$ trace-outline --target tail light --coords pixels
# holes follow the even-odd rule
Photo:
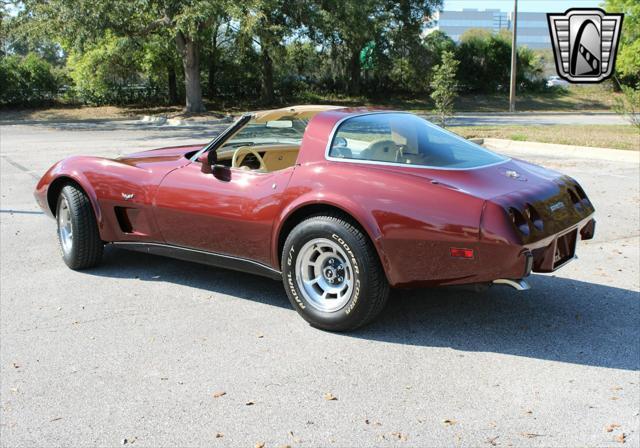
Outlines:
[[[524,235],[527,236],[531,233],[527,221],[523,215],[520,211],[510,206],[509,210],[509,214],[515,227]]]
[[[451,247],[450,250],[450,255],[455,258],[459,258],[472,259],[474,258],[474,253],[473,249],[465,248],[457,248]]]
[[[581,200],[578,194],[574,189],[570,188],[568,188],[569,195],[574,206],[579,207],[581,206]]]
[[[575,185],[575,189],[577,194],[581,201],[587,199],[587,195],[586,194],[580,185],[576,183]]]
[[[527,218],[533,225],[537,230],[542,230],[544,226],[543,222],[539,214],[535,208],[530,204],[526,204],[525,209],[525,215]]]

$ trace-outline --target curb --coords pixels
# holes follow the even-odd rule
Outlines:
[[[167,118],[162,116],[154,116],[144,115],[139,121],[144,123],[165,124],[167,120]]]
[[[215,125],[229,123],[233,122],[233,117],[229,115],[220,119],[204,120],[200,120],[176,118],[169,118],[162,116],[155,116],[145,115],[137,122],[171,126],[190,126]]]

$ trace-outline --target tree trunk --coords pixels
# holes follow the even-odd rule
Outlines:
[[[200,59],[198,42],[178,31],[176,38],[176,42],[178,51],[182,58],[185,81],[186,105],[186,113],[200,113],[206,110],[203,103],[202,96],[202,91],[200,81]]]
[[[177,85],[175,67],[172,65],[167,68],[167,75],[169,100],[172,105],[178,103],[178,98]]]
[[[263,45],[261,57],[262,61],[262,73],[261,96],[262,103],[269,104],[273,103],[274,96],[273,71],[273,62],[270,55],[268,50]]]
[[[361,73],[360,62],[360,54],[359,50],[352,50],[350,61],[350,73],[349,94],[356,96],[360,94],[360,77]]]

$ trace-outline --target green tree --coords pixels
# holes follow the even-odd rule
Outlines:
[[[509,33],[492,33],[486,30],[478,29],[470,29],[462,35],[460,44],[456,47],[456,56],[460,63],[466,69],[459,73],[459,79],[463,89],[467,91],[480,92],[494,92],[507,89],[510,78],[511,42]],[[517,60],[517,82],[519,86],[532,86],[541,83],[542,71],[542,64],[539,57],[531,50],[526,47],[518,47]]]
[[[431,14],[434,9],[442,5],[442,0],[402,0],[393,2],[382,0],[363,0],[355,1],[333,0],[311,0],[311,13],[307,16],[311,21],[304,23],[308,28],[317,32],[318,43],[329,43],[334,64],[337,57],[344,58],[347,75],[348,92],[352,95],[359,95],[361,91],[361,78],[362,70],[360,56],[362,50],[371,40],[376,43],[376,52],[373,56],[380,56],[380,50],[385,48],[394,50],[393,59],[400,59],[396,73],[408,64],[401,59],[416,61],[419,57],[415,53],[420,51],[420,35],[425,18]]]
[[[202,95],[200,72],[200,60],[202,39],[208,29],[215,20],[226,13],[229,5],[227,0],[49,0],[21,0],[20,15],[24,21],[31,23],[30,31],[43,35],[54,35],[60,40],[66,50],[76,49],[81,52],[87,43],[95,42],[109,32],[116,36],[137,37],[166,32],[173,41],[181,61],[184,74],[186,105],[186,112],[200,112],[204,110]]]
[[[140,62],[142,58],[142,50],[132,39],[107,35],[95,43],[86,46],[84,51],[72,51],[69,56],[68,65],[70,75],[74,82],[76,95],[83,102],[96,105],[126,103],[128,99],[127,90],[130,86],[141,83],[140,74],[142,70]]]
[[[229,23],[229,17],[226,15],[220,15],[214,22],[210,28],[206,39],[206,43],[203,47],[205,60],[207,61],[207,96],[211,98],[215,97],[219,88],[218,83],[219,73],[222,67],[225,52],[230,52],[230,45],[234,39],[235,35]]]
[[[445,51],[442,56],[442,63],[434,68],[434,74],[431,86],[433,90],[430,97],[434,100],[435,108],[441,126],[446,126],[446,121],[453,113],[453,107],[457,94],[458,86],[456,78],[457,70],[459,63],[456,59],[453,52]]]
[[[361,68],[360,53],[363,47],[380,33],[380,22],[383,11],[383,2],[379,0],[362,0],[357,2],[338,0],[320,0],[314,3],[318,13],[314,16],[317,21],[314,25],[319,32],[321,41],[328,40],[334,44],[333,53],[337,53],[336,46],[343,46],[345,51],[347,60],[346,64],[348,75],[348,92],[352,95],[359,95],[361,87]]]
[[[445,33],[440,30],[429,33],[424,40],[424,45],[430,54],[430,57],[433,62],[432,66],[440,65],[442,58],[442,54],[446,51],[455,52],[456,46],[455,42]]]
[[[384,39],[388,45],[388,51],[391,62],[390,80],[404,92],[423,92],[427,90],[429,85],[431,68],[440,61],[435,61],[427,46],[425,46],[422,34],[424,23],[435,7],[441,6],[439,2],[433,1],[404,0],[395,2],[386,2],[386,15],[383,32]]]
[[[303,2],[292,2],[288,0],[253,0],[247,2],[240,7],[238,17],[241,21],[241,33],[244,38],[249,39],[260,48],[261,86],[261,101],[265,104],[271,104],[274,99],[274,59],[283,60],[286,54],[283,44],[284,39],[291,36],[300,22],[301,12],[307,5]]]
[[[7,13],[8,2],[5,0],[0,0],[0,57],[5,56],[6,54],[6,49],[8,42],[7,24],[8,20]]]
[[[640,2],[637,0],[605,0],[604,5],[604,9],[610,13],[625,13],[620,38],[620,45],[616,62],[616,71],[619,76],[621,82],[629,86],[633,86],[640,82]]]

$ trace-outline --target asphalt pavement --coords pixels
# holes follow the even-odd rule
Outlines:
[[[383,315],[369,327],[349,334],[334,334],[310,328],[290,307],[281,283],[254,276],[107,247],[101,267],[79,273],[67,269],[59,256],[54,221],[41,214],[31,194],[38,178],[53,162],[72,154],[116,155],[148,148],[206,141],[218,128],[202,126],[195,129],[130,125],[118,122],[45,124],[35,123],[5,124],[0,129],[0,441],[3,446],[247,446],[335,447],[358,446],[621,446],[640,447],[640,162],[636,159],[611,161],[554,152],[552,156],[510,148],[510,154],[565,172],[580,181],[598,210],[596,239],[578,244],[579,259],[552,275],[532,275],[530,291],[518,292],[502,286],[479,292],[448,288],[395,291]]]

